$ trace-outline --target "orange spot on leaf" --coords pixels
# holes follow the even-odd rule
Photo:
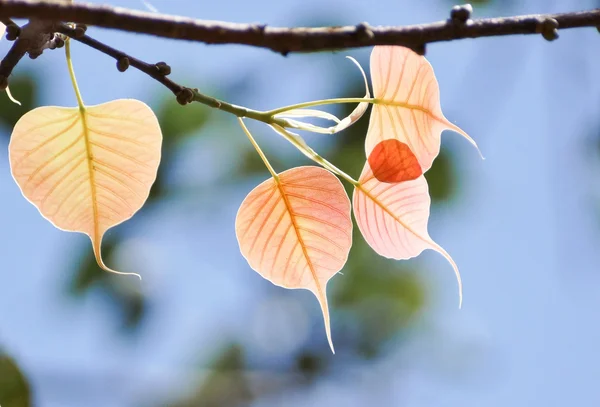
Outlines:
[[[396,139],[387,139],[377,144],[369,156],[368,161],[374,176],[381,182],[390,183],[395,183],[413,180],[419,177],[423,172],[417,158],[411,150],[408,145]]]

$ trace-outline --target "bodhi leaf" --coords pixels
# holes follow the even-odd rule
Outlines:
[[[59,229],[87,234],[91,239],[95,256],[100,267],[107,271],[116,272],[104,265],[101,254],[101,240],[106,231],[132,217],[143,205],[155,180],[161,155],[162,136],[159,124],[152,110],[142,102],[130,99],[123,99],[85,108],[41,107],[26,113],[15,125],[9,146],[9,156],[12,174],[25,197],[38,208],[41,214]]]
[[[459,290],[459,304],[462,304],[462,285],[458,268],[449,254],[429,237],[427,228],[430,208],[430,200],[427,183],[423,175],[413,180],[399,183],[384,183],[376,179],[368,163],[366,163],[359,179],[359,185],[355,188],[353,196],[353,208],[358,227],[367,243],[381,256],[398,260],[408,259],[418,256],[424,249],[432,249],[443,255],[451,264],[456,274]]]
[[[241,205],[236,218],[236,233],[241,252],[253,269],[266,279],[279,286],[295,289],[300,288],[310,290],[317,298],[322,309],[327,337],[332,350],[334,350],[331,338],[329,313],[326,295],[326,284],[346,263],[352,242],[352,224],[350,212],[350,202],[340,181],[327,170],[312,166],[302,166],[285,171],[265,181],[250,192]]]
[[[439,87],[432,67],[427,60],[410,49],[398,46],[375,46],[371,54],[370,63],[374,97],[374,101],[365,143],[366,155],[370,162],[374,161],[379,164],[373,169],[375,177],[384,182],[388,179],[397,179],[393,182],[415,179],[389,175],[395,172],[404,172],[403,176],[416,175],[415,171],[407,171],[400,165],[404,162],[412,168],[416,159],[423,173],[429,169],[440,150],[441,136],[442,130],[452,130],[462,135],[477,148],[475,141],[465,132],[445,118],[441,109]],[[397,149],[412,153],[415,159],[405,160],[400,160],[395,156]],[[377,149],[378,144],[389,139],[396,140],[395,146]],[[378,157],[372,158],[372,153]]]

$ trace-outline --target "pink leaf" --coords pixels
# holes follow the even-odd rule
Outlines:
[[[477,148],[476,143],[461,129],[447,120],[441,111],[439,87],[432,67],[427,60],[410,49],[398,46],[375,46],[371,55],[371,74],[375,101],[372,111],[365,143],[366,154],[368,158],[377,145],[384,140],[394,139],[407,145],[419,162],[423,173],[427,171],[440,150],[441,134],[443,130],[452,130],[461,134]],[[387,171],[382,167],[379,171]]]
[[[427,228],[430,205],[430,200],[427,183],[423,175],[411,181],[390,184],[381,182],[374,176],[369,164],[366,162],[359,180],[360,186],[355,188],[353,198],[354,214],[361,233],[367,242],[379,255],[397,260],[414,258],[426,249],[433,249],[443,255],[450,263],[454,270],[458,281],[460,302],[462,303],[462,286],[459,272],[455,263],[448,253],[430,238]]]
[[[309,290],[317,297],[322,309],[328,340],[333,351],[330,328],[329,314],[326,296],[326,284],[345,265],[352,242],[352,224],[350,212],[350,202],[341,183],[331,172],[318,167],[306,166],[291,169],[265,181],[250,192],[241,205],[236,218],[236,233],[241,252],[253,269],[266,279],[279,286],[294,289],[301,288]]]

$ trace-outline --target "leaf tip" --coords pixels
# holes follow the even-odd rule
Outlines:
[[[448,122],[449,128],[451,130],[458,133],[468,140],[475,148],[477,151],[479,155],[482,160],[486,160],[482,153],[479,147],[473,138],[472,138],[463,130],[458,126]]]
[[[313,292],[317,297],[322,310],[323,315],[326,334],[329,345],[331,350],[333,354],[335,354],[335,350],[332,339],[331,328],[330,317],[327,300],[325,292],[322,291],[320,287],[317,287],[317,290]]]
[[[112,269],[105,265],[102,258],[101,251],[101,244],[102,238],[98,239],[91,238],[92,242],[93,250],[96,261],[99,267],[104,271],[123,276],[133,276],[139,278],[140,282],[142,279],[141,274],[130,272],[122,272]]]
[[[454,271],[457,280],[459,299],[459,309],[463,308],[462,307],[463,299],[463,290],[462,279],[457,265],[448,252],[436,243],[431,240],[430,243],[432,248],[442,255],[451,265]]]

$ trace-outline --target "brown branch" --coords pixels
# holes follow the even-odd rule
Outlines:
[[[380,45],[401,45],[418,49],[429,43],[461,39],[522,34],[541,34],[549,41],[557,37],[556,28],[600,27],[600,9],[579,12],[541,15],[530,15],[500,18],[492,18],[469,20],[470,12],[457,12],[455,8],[450,19],[428,24],[392,27],[372,26],[362,23],[355,26],[310,28],[306,27],[288,28],[251,24],[237,24],[225,22],[200,20],[184,17],[145,12],[110,6],[85,3],[47,3],[42,0],[0,0],[0,18],[40,18],[58,21],[67,21],[175,39],[203,42],[209,44],[242,44],[269,49],[280,53],[322,51]]]

